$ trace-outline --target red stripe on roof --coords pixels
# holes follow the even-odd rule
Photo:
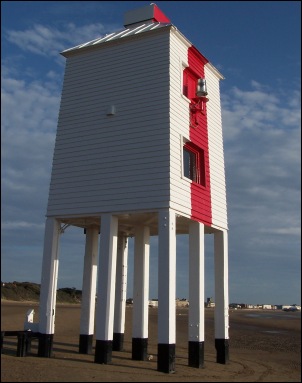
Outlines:
[[[153,10],[154,14],[153,21],[158,22],[166,23],[170,23],[171,22],[169,18],[154,4],[154,6]]]

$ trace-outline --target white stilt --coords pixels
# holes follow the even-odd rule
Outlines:
[[[39,331],[41,334],[39,341],[38,356],[50,357],[52,354],[53,336],[55,328],[55,319],[56,297],[57,289],[58,267],[59,260],[58,259],[58,251],[60,231],[60,223],[54,218],[47,218],[46,221],[45,228],[44,247],[42,269],[40,298],[39,321]]]
[[[122,351],[123,349],[124,334],[125,328],[125,315],[126,303],[127,281],[127,272],[128,250],[128,244],[127,237],[121,235],[118,237],[117,252],[116,277],[115,304],[114,315],[113,343],[113,350],[118,351]]]
[[[198,368],[202,368],[204,364],[204,224],[191,220],[189,228],[189,362],[189,366]]]
[[[158,262],[158,356],[157,367],[158,371],[169,373],[173,373],[175,369],[175,352],[176,330],[176,309],[175,305],[176,293],[176,225],[175,212],[171,209],[167,210],[163,210],[159,212],[158,234],[158,247],[159,251]]]
[[[229,360],[229,315],[228,278],[228,232],[225,230],[214,233],[214,254],[215,276],[215,345],[217,353],[217,363],[226,364]]]
[[[97,271],[98,239],[99,228],[96,226],[91,226],[86,229],[86,240],[83,275],[82,296],[80,328],[79,351],[81,353],[87,354],[91,353],[94,330],[95,303]]]
[[[133,297],[133,320],[132,343],[132,359],[139,360],[147,360],[148,334],[148,311],[149,289],[149,265],[150,231],[149,227],[143,226],[141,227],[137,227],[135,233],[134,258],[134,274]]]
[[[102,215],[101,220],[100,256],[99,263],[97,297],[96,318],[96,337],[95,358],[95,362],[98,363],[106,364],[111,362],[112,351],[113,329],[114,315],[115,293],[116,268],[117,248],[118,222],[118,218],[109,213]]]

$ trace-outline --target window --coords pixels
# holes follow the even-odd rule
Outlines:
[[[194,74],[188,67],[184,69],[183,74],[183,95],[190,99],[190,100],[195,97],[196,97],[196,89],[198,76],[195,74]]]
[[[200,148],[193,144],[187,141],[183,147],[183,176],[205,187],[205,170],[204,155],[204,151]]]
[[[197,157],[195,153],[188,149],[184,147],[183,153],[184,169],[184,176],[196,182],[197,180],[196,167]]]

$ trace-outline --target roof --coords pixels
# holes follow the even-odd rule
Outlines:
[[[111,33],[93,40],[73,47],[65,50],[61,53],[64,57],[66,53],[77,51],[81,49],[94,46],[115,40],[116,40],[146,32],[170,26],[173,24],[169,23],[153,22],[148,21],[148,22],[142,24],[140,23],[139,25],[135,24],[116,32]]]
[[[74,53],[79,52],[79,50],[92,48],[102,44],[117,40],[120,40],[126,37],[139,35],[139,34],[170,27],[175,31],[185,44],[192,45],[190,41],[172,24],[167,16],[158,8],[156,4],[152,3],[151,4],[128,12],[124,15],[124,29],[106,35],[76,46],[67,49],[60,53],[65,57],[68,57],[69,53]],[[214,66],[210,63],[208,63],[211,69],[221,79],[225,79]]]

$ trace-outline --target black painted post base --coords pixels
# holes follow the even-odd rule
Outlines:
[[[124,333],[113,333],[113,351],[123,351],[124,339]]]
[[[26,345],[27,339],[27,335],[26,333],[22,331],[23,332],[19,332],[17,336],[18,340],[17,347],[17,351],[16,356],[21,357],[25,357],[27,354]]]
[[[161,372],[168,373],[174,373],[175,371],[175,344],[158,344],[158,349],[157,366],[157,370]]]
[[[41,334],[40,332],[39,336],[38,355],[40,357],[44,357],[49,358],[53,356],[53,334]]]
[[[188,366],[198,368],[203,368],[204,366],[204,342],[200,342],[190,341],[188,343],[188,350],[189,354],[188,361]]]
[[[92,352],[93,341],[93,337],[92,333],[91,335],[80,334],[79,339],[79,353],[82,354],[91,354]]]
[[[147,359],[148,339],[149,338],[132,338],[132,358],[133,360],[137,360],[146,361]]]
[[[216,362],[222,364],[228,364],[229,362],[229,340],[227,339],[215,339],[216,357]]]
[[[26,354],[29,354],[31,351],[32,339],[30,335],[31,335],[30,333],[28,337],[27,335],[26,342]]]
[[[104,364],[109,364],[111,363],[112,355],[112,347],[113,341],[109,340],[96,340],[95,351],[95,357],[94,361],[95,363]]]
[[[5,331],[1,331],[1,353],[2,355],[3,345],[4,339]]]

